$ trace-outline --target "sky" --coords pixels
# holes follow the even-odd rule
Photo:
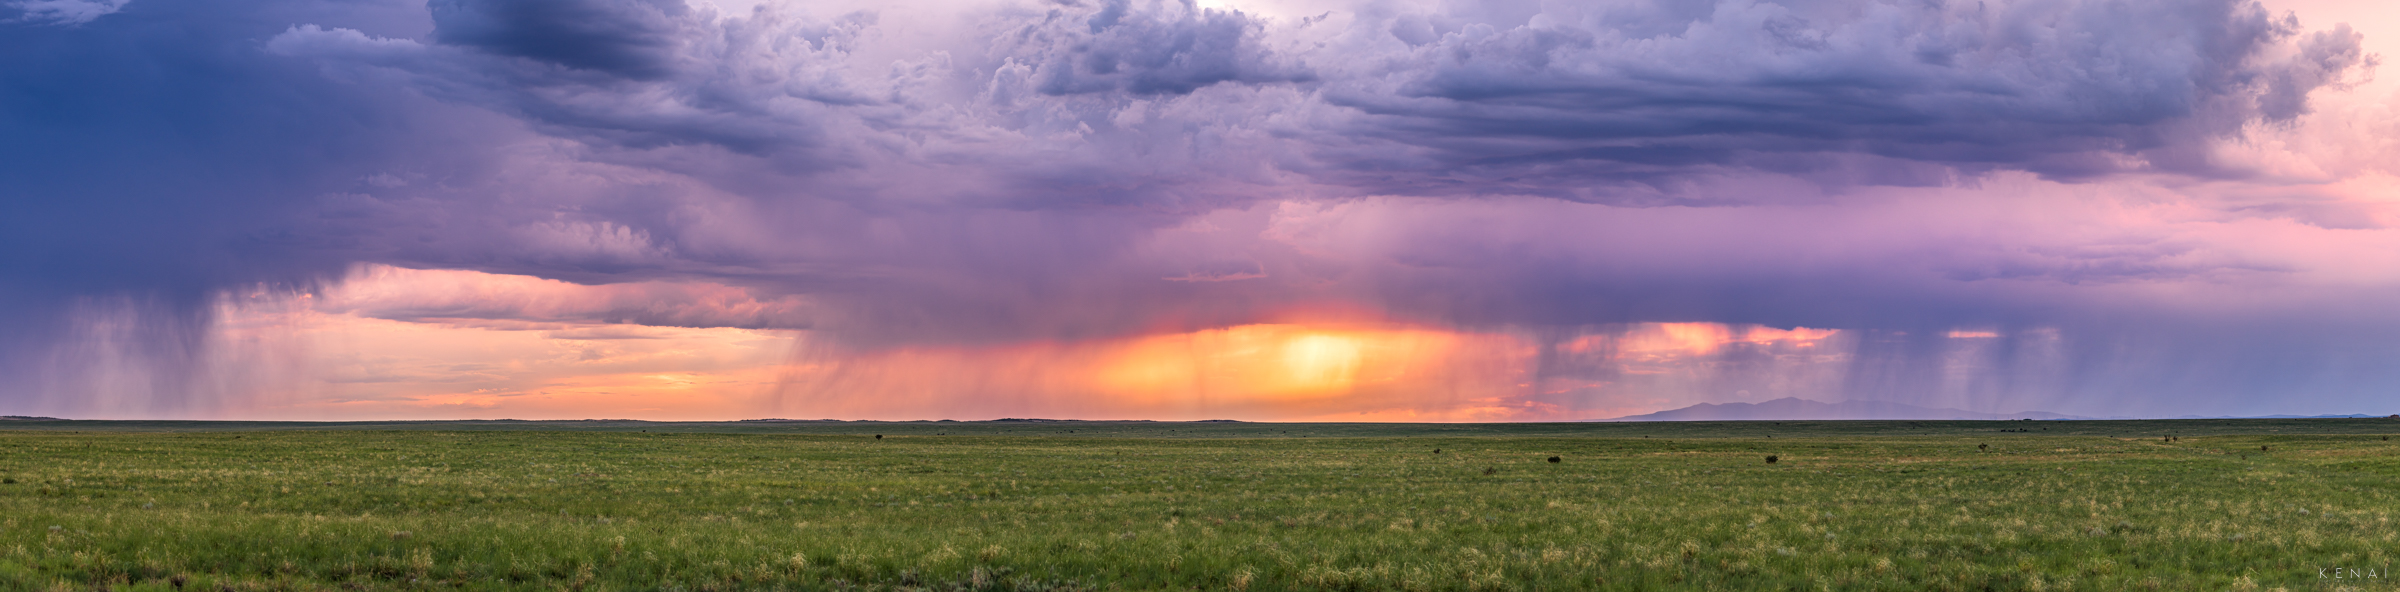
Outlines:
[[[0,414],[107,419],[1231,419],[1269,421],[1560,421],[1789,397],[2102,416],[2400,413],[2400,299],[2400,84],[2377,67],[2400,50],[2400,14],[2369,0],[1494,0],[831,0],[0,0]]]

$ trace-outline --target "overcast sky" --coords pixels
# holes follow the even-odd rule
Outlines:
[[[1379,420],[1568,420],[1783,397],[1893,401],[1982,411],[2147,416],[2400,411],[2400,84],[2374,76],[2400,18],[2375,2],[2182,0],[1456,1],[1075,0],[888,2],[642,0],[0,0],[0,413],[84,417],[319,419],[521,417],[989,419],[1003,416]]]

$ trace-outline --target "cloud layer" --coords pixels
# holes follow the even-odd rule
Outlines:
[[[909,351],[1075,352],[1075,345],[1264,324],[1349,323],[1524,339],[1540,375],[1570,382],[1613,372],[1558,352],[1584,338],[1668,322],[1849,331],[1839,389],[1858,398],[1923,398],[1952,387],[1952,330],[1993,333],[1979,405],[2105,414],[2191,393],[2233,409],[2264,393],[2308,391],[2337,406],[2400,380],[2369,362],[2395,352],[2374,337],[2400,326],[2378,303],[2394,296],[2390,153],[2391,111],[2346,93],[2371,81],[2370,27],[2308,23],[2249,1],[1363,3],[1292,16],[1153,0],[981,3],[890,8],[763,4],[747,11],[676,0],[441,0],[419,3],[136,2],[108,5],[12,4],[0,52],[0,181],[18,215],[0,222],[0,291],[12,400],[53,408],[91,389],[100,367],[151,366],[161,385],[145,404],[171,415],[224,294],[257,290],[351,298],[336,314],[412,322],[480,321],[803,330],[825,351],[867,357]],[[1565,395],[1584,399],[1733,396],[1699,381]],[[414,284],[418,290],[367,297],[342,286]]]

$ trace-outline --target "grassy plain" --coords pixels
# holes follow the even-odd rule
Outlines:
[[[2331,419],[2113,422],[1802,422],[1450,425],[1085,422],[736,423],[538,422],[279,424],[168,422],[11,422],[0,433],[0,588],[150,590],[384,589],[1479,590],[1823,589],[2010,590],[2391,589],[2400,486],[2400,420]]]

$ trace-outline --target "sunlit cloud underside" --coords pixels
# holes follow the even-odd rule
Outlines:
[[[619,417],[670,420],[765,418],[899,419],[1020,417],[1352,421],[1531,421],[1606,418],[1701,402],[1837,395],[1850,383],[1858,337],[1845,331],[1700,323],[1651,323],[1606,327],[1566,337],[1434,329],[1387,322],[1279,323],[1108,339],[963,347],[905,347],[860,351],[815,344],[809,331],[538,320],[570,309],[606,304],[624,286],[584,286],[523,276],[368,266],[316,294],[251,293],[224,298],[206,347],[219,406],[184,410],[194,417],[344,419],[573,419]],[[1997,333],[1961,330],[1944,336],[1956,358],[1946,393],[1955,405],[1977,404],[1974,380],[1991,378],[1972,361],[1986,358]],[[513,310],[509,320],[431,314],[476,314],[497,306]],[[98,384],[95,391],[141,393],[144,384]],[[705,294],[728,290],[721,286],[645,286]],[[462,293],[477,295],[478,309],[448,300]],[[754,308],[755,303],[733,296],[717,305]],[[112,403],[132,410],[149,402],[130,398]],[[147,360],[117,359],[110,365],[136,366]],[[112,333],[95,325],[86,334]],[[106,325],[107,314],[86,321]]]

